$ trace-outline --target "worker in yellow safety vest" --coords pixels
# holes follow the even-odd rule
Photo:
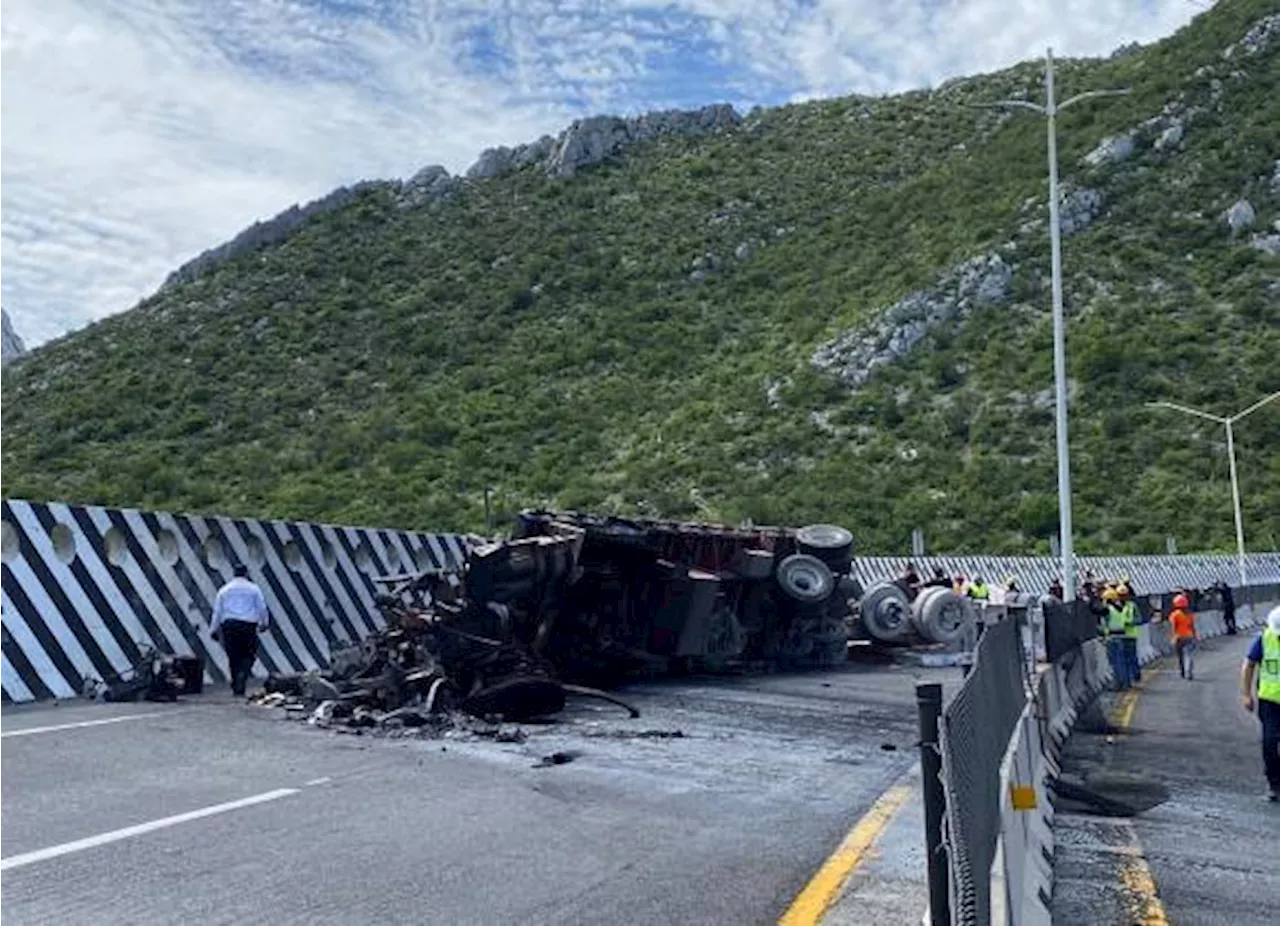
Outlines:
[[[1100,595],[1105,609],[1101,629],[1106,639],[1107,654],[1113,672],[1116,690],[1123,690],[1130,687],[1129,666],[1125,656],[1126,615],[1118,590],[1112,586],[1106,586]]]
[[[1264,796],[1270,802],[1280,802],[1280,604],[1271,610],[1263,631],[1253,642],[1242,667],[1241,680],[1242,704],[1248,712],[1256,711],[1262,726],[1262,744],[1265,774],[1268,782],[1268,790]]]
[[[990,599],[990,588],[980,576],[975,576],[969,586],[967,592],[968,597],[975,600],[986,601]]]
[[[1141,615],[1133,598],[1130,587],[1126,584],[1122,584],[1117,589],[1121,602],[1124,641],[1123,648],[1127,669],[1127,677],[1130,685],[1137,683],[1142,678],[1138,652],[1138,640],[1140,632]]]

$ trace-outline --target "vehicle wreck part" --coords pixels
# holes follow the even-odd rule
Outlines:
[[[911,629],[911,607],[905,592],[898,585],[888,582],[880,582],[872,586],[860,601],[859,611],[863,626],[870,637],[880,643],[897,643],[907,639]]]
[[[845,575],[840,578],[837,588],[837,597],[851,605],[865,595],[865,590],[861,582],[856,577]]]
[[[741,550],[730,565],[729,571],[743,579],[760,580],[768,579],[773,573],[775,557],[771,551],[759,549],[746,548]]]
[[[975,623],[976,617],[968,599],[959,597],[950,589],[938,587],[924,589],[912,605],[913,624],[920,635],[931,642],[946,644],[958,642]]]
[[[465,699],[461,706],[464,711],[479,717],[499,716],[509,721],[518,721],[555,714],[565,708],[566,690],[558,681],[544,677],[514,677],[477,690]]]
[[[787,596],[802,604],[820,603],[827,600],[835,589],[835,578],[826,564],[816,557],[808,554],[794,554],[787,557],[779,564],[776,576],[779,585]]]
[[[562,689],[567,693],[604,700],[622,707],[628,711],[632,719],[639,718],[641,715],[639,710],[627,702],[609,693],[599,689],[583,686],[568,684],[562,684]]]
[[[817,524],[800,528],[796,533],[796,540],[799,552],[812,555],[823,561],[837,574],[843,574],[848,572],[852,562],[853,534],[841,526],[826,524]]]

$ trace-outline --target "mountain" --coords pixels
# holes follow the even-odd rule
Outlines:
[[[6,312],[0,309],[0,364],[5,364],[27,352],[22,340],[12,328],[9,317]]]
[[[1034,62],[893,97],[850,97],[735,113],[725,106],[625,120],[600,116],[523,147],[486,152],[464,178],[430,167],[408,181],[369,181],[267,222],[183,268],[139,306],[42,347],[4,375],[4,492],[12,496],[445,529],[480,528],[489,491],[495,519],[523,506],[550,505],[759,523],[832,521],[849,526],[867,551],[904,551],[915,526],[937,550],[1043,553],[1057,528],[1044,120],[1026,111],[974,106],[1002,99],[1042,100],[1043,63]],[[1081,103],[1059,116],[1076,534],[1083,551],[1162,552],[1170,534],[1182,550],[1230,548],[1234,541],[1223,439],[1217,425],[1146,406],[1162,399],[1228,413],[1280,388],[1280,19],[1273,1],[1227,0],[1166,40],[1101,59],[1057,61],[1059,93],[1128,86],[1130,95]],[[1247,534],[1253,547],[1280,547],[1280,402],[1236,426]]]

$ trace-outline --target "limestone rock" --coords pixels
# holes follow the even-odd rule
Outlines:
[[[1102,212],[1102,197],[1099,191],[1089,188],[1078,188],[1065,184],[1062,190],[1059,210],[1060,232],[1066,238],[1091,226]]]
[[[1100,167],[1125,160],[1132,155],[1135,149],[1135,143],[1132,134],[1108,137],[1102,140],[1097,147],[1083,158],[1083,162],[1089,167]]]
[[[964,319],[978,306],[1005,303],[1010,297],[1013,271],[997,251],[962,263],[945,273],[933,287],[913,292],[887,309],[876,322],[845,332],[817,348],[811,357],[811,363],[820,370],[834,375],[854,390],[860,388],[879,368],[904,358],[934,329],[947,321]]]
[[[1253,235],[1250,243],[1252,247],[1272,257],[1280,257],[1280,233],[1275,234],[1259,235]]]
[[[1154,146],[1156,150],[1167,150],[1176,147],[1182,140],[1185,134],[1185,125],[1181,122],[1175,121],[1164,129],[1155,141]]]
[[[547,160],[555,148],[556,141],[551,135],[545,135],[535,142],[511,147],[502,146],[485,150],[465,174],[468,179],[485,179],[507,173],[512,170],[543,162]]]
[[[444,167],[439,165],[431,165],[421,169],[408,180],[400,184],[396,200],[397,206],[402,209],[418,207],[430,203],[444,200],[457,190],[461,182],[458,178],[452,177]]]
[[[27,352],[22,340],[13,329],[7,312],[0,309],[0,328],[2,328],[2,336],[0,336],[0,364],[7,363]]]
[[[561,135],[547,165],[548,174],[558,177],[572,176],[577,170],[600,162],[617,154],[627,146],[669,135],[696,135],[731,128],[741,123],[740,117],[730,104],[717,104],[690,111],[673,110],[650,113],[628,119],[612,116],[598,116],[577,120]]]
[[[1253,206],[1246,200],[1242,199],[1234,203],[1223,215],[1223,219],[1233,235],[1252,227],[1256,220],[1256,213]]]
[[[1269,15],[1255,22],[1238,43],[1229,46],[1221,52],[1224,60],[1230,59],[1238,55],[1255,56],[1267,50],[1273,42],[1280,38],[1280,12]]]

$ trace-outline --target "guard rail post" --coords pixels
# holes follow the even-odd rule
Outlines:
[[[920,683],[916,688],[919,721],[921,770],[925,826],[930,918],[931,926],[949,926],[951,921],[950,908],[948,863],[944,853],[942,830],[945,807],[945,797],[942,782],[942,767],[939,743],[939,723],[942,710],[942,686],[937,683]]]

